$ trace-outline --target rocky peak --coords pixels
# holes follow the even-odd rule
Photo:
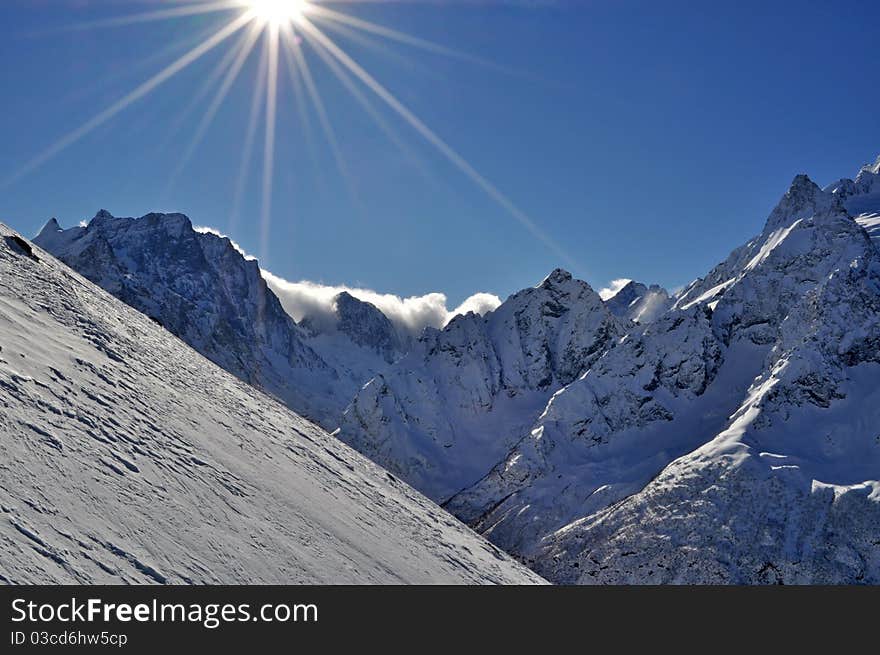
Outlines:
[[[583,310],[588,308],[592,310],[602,305],[602,300],[587,282],[573,277],[571,273],[560,268],[553,270],[538,286],[521,290],[512,296],[495,311],[506,305],[509,311],[524,312],[530,312],[530,308],[540,308],[539,312],[550,319],[558,318],[573,308],[578,307]]]
[[[52,216],[47,222],[39,232],[37,236],[41,237],[52,234],[62,231],[60,226],[56,218]]]
[[[52,217],[42,228],[34,239],[34,242],[50,252],[68,238],[65,234],[65,232],[60,226],[56,218]],[[70,237],[74,236],[71,232]],[[52,247],[48,247],[50,243]]]
[[[100,209],[94,217],[94,219],[101,220],[113,219],[114,217],[110,212],[105,209]]]
[[[769,216],[764,231],[767,234],[779,229],[788,227],[798,220],[835,210],[844,211],[837,195],[825,192],[806,175],[800,174],[795,177],[789,188]]]
[[[870,232],[874,232],[880,222],[880,156],[874,164],[865,164],[860,170],[855,180],[843,178],[825,187],[825,191],[837,197],[851,215]]]
[[[336,329],[345,334],[358,345],[372,349],[379,353],[386,361],[391,362],[402,354],[403,344],[392,322],[375,305],[357,298],[344,290],[334,298],[334,308],[338,321]]]
[[[536,288],[553,289],[572,281],[573,277],[571,273],[561,268],[557,268],[550,273]]]

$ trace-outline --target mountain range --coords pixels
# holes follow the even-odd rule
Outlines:
[[[880,583],[880,320],[880,159],[849,178],[820,188],[805,175],[798,175],[767,219],[764,230],[704,276],[671,296],[658,286],[631,282],[605,301],[587,284],[558,268],[537,286],[515,293],[491,313],[458,315],[442,329],[427,328],[418,338],[401,333],[379,309],[346,293],[335,298],[333,321],[289,317],[258,268],[227,239],[195,230],[186,216],[156,214],[125,220],[101,212],[85,226],[63,230],[53,219],[34,242],[97,285],[152,319],[153,330],[166,329],[214,363],[313,421],[443,507],[474,530],[551,581],[562,583]]]

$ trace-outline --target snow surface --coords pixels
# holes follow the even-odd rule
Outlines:
[[[543,581],[403,483],[269,397],[228,374],[157,325],[0,225],[0,582],[17,583],[539,583]]]

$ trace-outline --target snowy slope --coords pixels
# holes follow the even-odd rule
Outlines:
[[[150,214],[139,219],[117,218],[102,210],[86,225],[63,230],[53,218],[35,239],[36,243],[109,292],[155,320],[218,365],[252,385],[270,393],[296,411],[329,429],[336,428],[340,415],[358,389],[377,372],[404,354],[409,344],[399,337],[393,325],[373,306],[342,293],[336,302],[338,319],[298,326],[288,315],[264,279],[256,261],[245,257],[230,240],[210,232],[196,231],[187,217],[180,214]]]
[[[477,481],[514,445],[524,429],[534,422],[552,395],[587,369],[624,330],[589,285],[558,269],[535,288],[526,289],[510,297],[499,308],[483,317],[472,313],[454,318],[442,331],[429,329],[407,356],[369,382],[347,410],[337,436],[439,502]]]
[[[633,330],[582,376],[557,394],[514,450],[477,484],[454,497],[445,506],[503,547],[523,557],[554,582],[609,582],[880,582],[880,274],[880,254],[844,207],[842,196],[821,190],[805,176],[798,176],[769,218],[762,234],[732,254],[726,261],[678,295],[675,306],[650,325]]]
[[[0,225],[0,557],[0,581],[18,583],[371,583],[376,582],[533,583],[541,580],[464,527],[433,504],[326,433],[217,367],[154,323],[78,275]]]

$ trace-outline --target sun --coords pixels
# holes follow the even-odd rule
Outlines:
[[[279,27],[289,23],[301,21],[310,7],[308,0],[244,0],[243,4],[249,9],[250,13],[265,24],[274,27]]]

